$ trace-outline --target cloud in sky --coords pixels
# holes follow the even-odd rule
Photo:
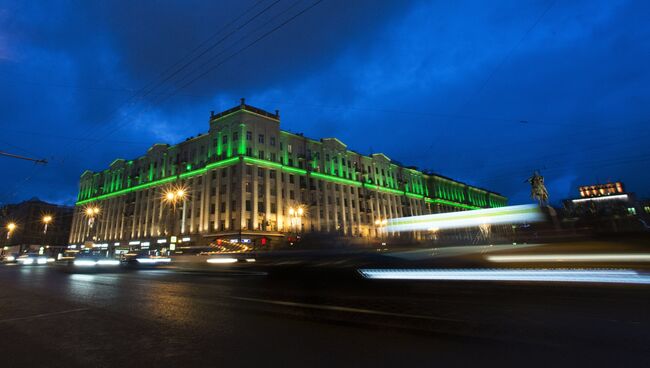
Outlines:
[[[571,3],[542,1],[464,2],[325,1],[171,97],[164,97],[285,18],[284,9],[294,13],[308,6],[311,1],[264,0],[232,26],[240,25],[257,10],[270,8],[183,71],[196,73],[184,80],[181,72],[144,98],[129,100],[137,90],[160,78],[164,71],[256,2],[153,1],[123,2],[10,2],[0,8],[0,121],[4,122],[0,148],[52,160],[45,168],[3,158],[0,163],[15,175],[0,184],[0,201],[11,202],[36,196],[69,204],[76,192],[78,177],[85,169],[102,170],[116,157],[132,158],[143,154],[151,144],[162,141],[173,143],[207,130],[209,111],[228,109],[244,96],[251,104],[270,110],[281,109],[283,128],[316,138],[336,136],[361,153],[382,152],[392,158],[503,193],[514,203],[527,202],[528,189],[522,181],[538,168],[546,175],[553,201],[575,194],[576,185],[607,180],[623,180],[631,190],[650,196],[647,166],[650,156],[646,123],[650,117],[650,27],[645,18],[650,6],[641,2],[580,1]]]

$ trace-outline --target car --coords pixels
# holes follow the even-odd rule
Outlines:
[[[171,258],[167,256],[163,255],[159,252],[154,250],[140,250],[138,251],[133,251],[122,255],[121,260],[123,266],[130,267],[145,268],[156,267],[164,265],[171,263]]]
[[[24,265],[44,265],[51,262],[55,262],[54,258],[47,257],[47,256],[36,253],[29,253],[20,256],[15,259],[17,264]]]
[[[0,263],[11,264],[9,263],[14,264],[17,262],[16,259],[16,254],[8,253],[7,253],[0,256]]]

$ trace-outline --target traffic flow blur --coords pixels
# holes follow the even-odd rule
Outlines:
[[[89,242],[79,246],[73,245],[58,253],[51,248],[41,247],[38,253],[2,253],[2,263],[16,266],[52,266],[69,272],[110,271],[136,269],[199,270],[248,272],[292,276],[296,274],[326,276],[342,275],[367,280],[435,280],[587,282],[648,284],[650,280],[647,271],[650,260],[646,233],[626,238],[619,234],[614,238],[590,238],[558,229],[551,215],[535,204],[491,209],[390,219],[383,224],[389,236],[373,240],[325,234],[291,235],[273,239],[265,237],[253,239],[240,235],[225,239],[217,239],[207,245],[196,245],[185,238],[172,237],[153,246],[148,242],[135,241],[127,248]]]

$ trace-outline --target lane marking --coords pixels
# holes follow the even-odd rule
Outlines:
[[[42,318],[59,315],[72,313],[86,311],[91,310],[88,308],[76,308],[78,309],[74,309],[56,312],[39,314],[23,317],[21,317],[5,319],[0,320],[0,323],[34,319]]]
[[[399,313],[357,308],[329,305],[314,304],[276,300],[262,299],[245,297],[227,296],[227,298],[238,300],[255,302],[275,305],[306,308],[311,309],[356,313],[373,315],[419,319],[424,320],[439,321],[462,322],[467,322],[462,320],[448,318],[419,315]]]

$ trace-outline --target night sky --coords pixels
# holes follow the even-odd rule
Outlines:
[[[231,108],[244,96],[249,104],[271,111],[280,109],[283,129],[303,133],[310,138],[336,137],[360,153],[381,152],[395,160],[502,193],[514,204],[530,202],[526,180],[537,168],[545,175],[552,203],[577,194],[577,185],[620,180],[640,196],[650,196],[650,67],[650,1],[353,1],[325,0],[262,39],[265,34],[313,4],[317,0],[158,1],[1,1],[0,9],[0,150],[50,160],[47,166],[1,157],[0,203],[10,203],[34,197],[63,204],[74,204],[79,177],[85,169],[102,171],[116,158],[135,159],[156,142],[173,144],[207,130],[210,111]],[[213,45],[220,42],[170,78],[165,78],[201,52],[196,49]],[[149,94],[137,93],[147,86],[155,87]]]

